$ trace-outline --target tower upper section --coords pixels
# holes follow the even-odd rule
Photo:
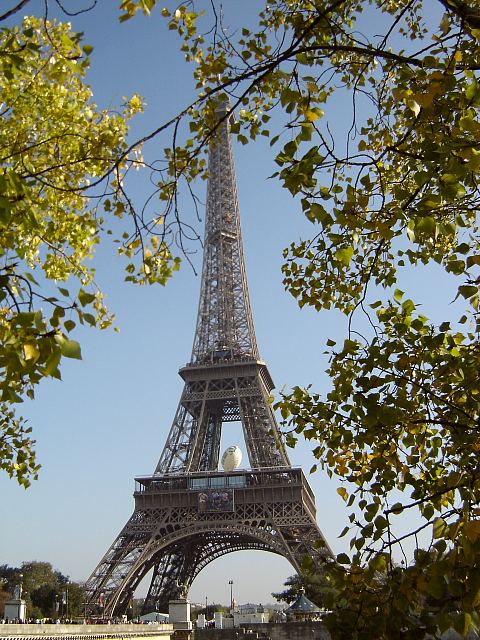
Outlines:
[[[259,358],[250,304],[244,261],[234,163],[230,138],[230,122],[233,116],[226,104],[218,110],[218,117],[224,119],[210,145],[209,156],[203,266],[197,322],[191,360],[192,364],[204,363],[220,360],[250,357],[254,359]]]

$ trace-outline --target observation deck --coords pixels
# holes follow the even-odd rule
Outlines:
[[[135,478],[135,509],[140,510],[183,507],[189,510],[196,509],[201,513],[233,512],[242,505],[277,504],[297,502],[303,506],[314,521],[316,516],[315,497],[301,468],[282,467],[255,470],[236,470],[231,472],[207,471],[184,474],[173,474],[141,476]]]

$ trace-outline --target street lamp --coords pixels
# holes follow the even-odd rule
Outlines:
[[[234,607],[233,604],[233,584],[234,584],[233,580],[229,580],[230,590],[230,608],[232,611]]]
[[[205,620],[207,620],[207,610],[208,602],[208,598],[206,595],[205,600]]]

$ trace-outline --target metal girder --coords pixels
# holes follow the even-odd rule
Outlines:
[[[189,589],[197,575],[212,561],[226,554],[242,550],[259,550],[279,553],[265,542],[251,539],[244,535],[232,531],[227,534],[223,532],[208,532],[200,536],[196,535],[193,540],[185,540],[183,545],[177,545],[174,551],[166,554],[160,552],[159,557],[144,605],[143,612],[147,613],[151,611],[168,611],[168,601],[179,594],[180,590]]]
[[[252,468],[279,466],[289,464],[275,417],[268,400],[273,383],[266,367],[259,359],[250,304],[244,260],[234,165],[231,147],[229,118],[225,119],[210,147],[203,265],[196,331],[190,364],[180,371],[186,382],[176,415],[155,473],[182,473],[190,471],[216,469],[218,464],[219,448],[223,422],[242,421],[249,462]]]
[[[318,536],[318,528],[312,523],[294,528],[276,526],[274,520],[259,519],[253,523],[249,521],[197,523],[175,528],[165,536],[150,535],[150,544],[136,547],[137,554],[128,553],[128,547],[123,548],[124,553],[114,560],[114,564],[104,563],[103,570],[96,573],[96,580],[91,578],[86,586],[91,610],[104,599],[105,603],[103,613],[108,616],[119,615],[125,612],[131,596],[144,576],[154,567],[154,571],[145,603],[145,609],[165,611],[170,599],[177,597],[181,587],[188,590],[195,578],[205,566],[220,556],[239,550],[260,550],[272,552],[284,556],[298,572],[304,556],[309,555],[318,563],[325,560],[325,553],[318,553],[308,539],[311,535]],[[166,523],[159,523],[157,531],[163,527]]]
[[[231,357],[248,355],[258,360],[258,353],[249,298],[247,280],[245,270],[234,164],[230,138],[230,119],[228,116],[219,129],[209,151],[209,176],[207,192],[204,250],[201,287],[197,323],[191,362],[205,362],[228,354]]]

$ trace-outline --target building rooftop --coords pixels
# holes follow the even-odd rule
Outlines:
[[[304,612],[312,613],[321,612],[321,609],[311,601],[302,593],[285,611],[285,613]]]

